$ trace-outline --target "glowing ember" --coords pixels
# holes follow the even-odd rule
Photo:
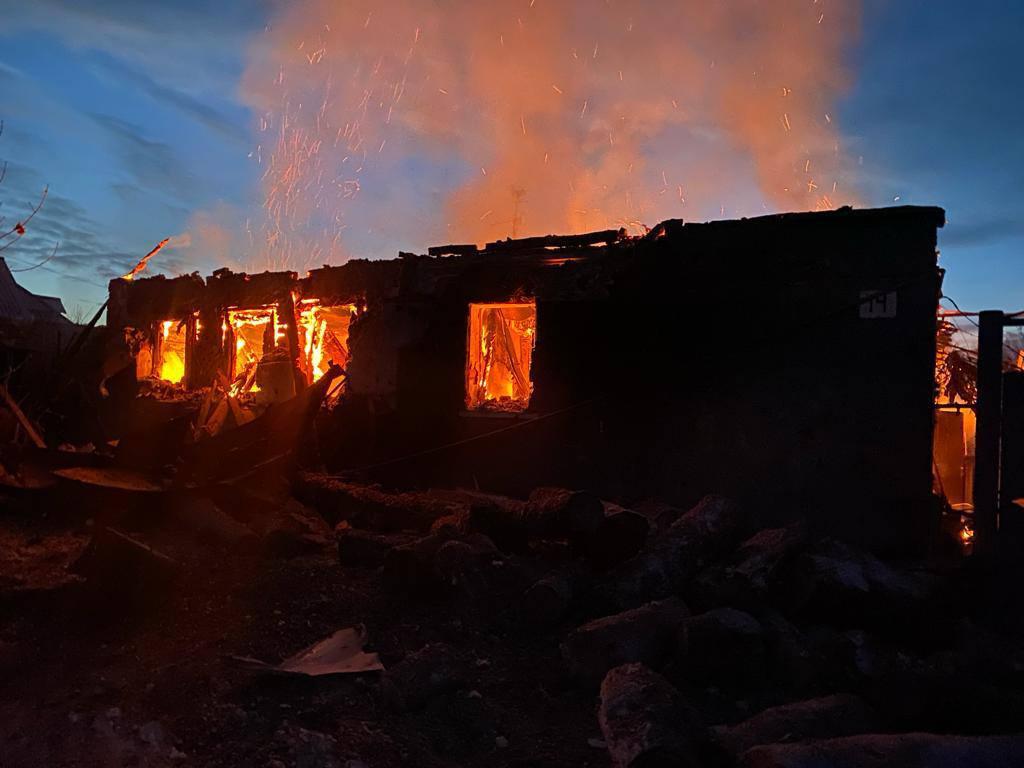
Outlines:
[[[466,407],[472,410],[489,410],[513,412],[524,411],[528,407],[533,386],[530,376],[536,328],[536,305],[532,303],[470,304],[466,377]]]
[[[960,537],[964,546],[970,545],[973,541],[974,535],[974,530],[970,519],[965,516],[961,518],[962,524],[960,532]]]

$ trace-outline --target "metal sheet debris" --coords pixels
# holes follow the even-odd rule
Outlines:
[[[339,630],[330,636],[300,651],[277,665],[272,665],[253,658],[232,656],[231,661],[254,671],[310,677],[340,674],[353,674],[385,670],[376,653],[366,653],[363,649],[367,639],[366,626],[360,625]]]

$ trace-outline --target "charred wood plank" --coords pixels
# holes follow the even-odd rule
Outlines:
[[[575,235],[551,235],[491,242],[485,247],[489,251],[509,251],[539,248],[568,248],[583,247],[600,244],[612,244],[625,236],[625,229],[612,229]]]
[[[428,247],[428,255],[433,256],[460,255],[460,256],[469,255],[474,255],[479,252],[476,244],[448,244],[448,245]]]

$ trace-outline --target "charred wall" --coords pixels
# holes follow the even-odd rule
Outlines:
[[[936,262],[936,229],[944,220],[939,208],[900,208],[775,216],[743,221],[685,225],[673,221],[649,238],[576,249],[492,250],[446,258],[404,260],[402,287],[390,310],[415,331],[393,346],[397,368],[394,391],[349,399],[337,415],[344,444],[326,449],[335,468],[376,465],[379,479],[400,483],[462,483],[520,494],[543,482],[585,486],[625,500],[658,495],[684,505],[713,490],[738,496],[780,521],[801,515],[829,530],[883,549],[920,541],[930,508],[935,305],[941,284]],[[534,394],[526,414],[467,414],[463,403],[468,303],[507,300],[518,294],[536,298],[537,332],[533,363]]]
[[[199,315],[209,358],[190,373],[189,386],[205,386],[221,360],[219,313],[229,306],[288,303],[306,298],[361,307],[349,328],[348,389],[338,408],[321,418],[321,454],[331,470],[362,470],[380,481],[405,485],[467,484],[520,495],[543,483],[587,487],[629,503],[650,495],[686,506],[710,491],[735,495],[779,522],[799,515],[826,529],[882,549],[923,542],[930,502],[936,305],[941,277],[936,265],[936,229],[944,224],[941,208],[905,208],[796,214],[703,224],[663,223],[644,238],[626,238],[621,231],[447,247],[387,261],[357,261],[313,271],[303,278],[287,273],[138,280],[112,282],[110,321],[115,326],[152,329],[168,317]],[[526,412],[466,411],[467,322],[470,303],[535,302],[536,333],[530,373],[534,388]]]

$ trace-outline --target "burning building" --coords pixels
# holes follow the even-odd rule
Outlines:
[[[945,221],[939,208],[902,207],[778,215],[698,224],[667,220],[640,238],[616,230],[442,247],[385,261],[358,260],[308,273],[215,274],[112,281],[109,323],[126,331],[141,376],[152,376],[196,390],[220,379],[235,392],[268,391],[277,400],[316,380],[330,360],[345,367],[344,396],[322,423],[320,452],[330,469],[360,469],[383,480],[406,484],[471,484],[515,494],[549,483],[593,488],[608,496],[632,501],[653,496],[686,505],[711,490],[737,496],[781,521],[795,516],[878,548],[899,548],[918,541],[931,504],[936,300],[942,283],[936,260],[936,231]]]

